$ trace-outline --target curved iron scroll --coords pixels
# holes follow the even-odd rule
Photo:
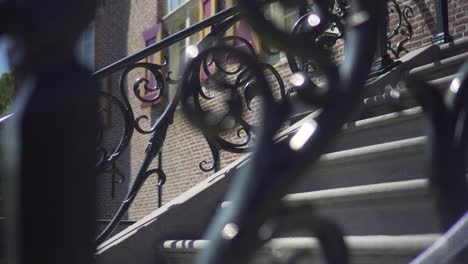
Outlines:
[[[413,29],[409,19],[413,17],[414,13],[413,9],[409,6],[400,7],[396,0],[390,0],[390,10],[389,14],[396,14],[397,18],[397,23],[391,31],[390,35],[387,36],[387,49],[396,59],[400,58],[401,54],[409,51],[403,46],[410,40],[413,35]],[[392,46],[391,40],[398,36],[399,34],[404,38],[398,42],[394,49]]]
[[[328,53],[313,45],[313,38],[305,33],[292,35],[279,31],[263,18],[256,1],[244,0],[239,3],[252,27],[267,39],[273,42],[275,47],[279,47],[294,55],[312,58],[324,71],[328,80],[327,93],[315,96],[322,99],[314,98],[313,102],[324,101],[321,113],[316,119],[307,120],[291,140],[273,143],[273,136],[287,116],[290,105],[286,102],[277,102],[272,98],[268,84],[255,58],[235,49],[227,47],[216,47],[202,51],[189,63],[180,86],[183,90],[181,100],[183,107],[190,119],[205,130],[215,133],[220,130],[219,124],[209,122],[205,113],[197,111],[189,101],[194,96],[188,88],[197,76],[203,56],[210,52],[219,53],[230,52],[249,69],[259,88],[264,104],[264,115],[256,146],[256,150],[250,163],[235,179],[227,195],[227,199],[232,201],[232,205],[218,214],[208,231],[207,237],[211,242],[208,248],[199,255],[197,263],[209,264],[220,263],[245,263],[264,242],[257,234],[262,225],[273,215],[277,214],[280,200],[288,189],[306,169],[310,167],[323,151],[326,145],[339,130],[346,119],[359,102],[363,87],[374,56],[376,27],[378,14],[382,13],[383,1],[369,1],[363,0],[353,2],[347,21],[347,40],[345,60],[339,68],[331,64]],[[228,113],[236,118],[239,106],[233,104]]]
[[[161,151],[168,127],[171,122],[179,100],[178,94],[173,98],[160,117],[151,127],[149,130],[144,130],[139,124],[142,119],[148,120],[147,116],[143,115],[135,119],[127,93],[125,82],[129,73],[136,68],[143,68],[149,71],[155,78],[155,87],[148,87],[149,81],[144,78],[137,79],[133,86],[134,95],[142,102],[154,102],[158,100],[163,93],[166,80],[159,70],[167,64],[167,61],[161,65],[146,63],[137,63],[127,68],[122,72],[120,80],[120,90],[122,102],[115,97],[109,94],[103,93],[106,97],[111,98],[114,103],[119,106],[124,117],[125,123],[125,127],[119,143],[112,155],[108,155],[106,151],[102,148],[98,148],[103,154],[101,160],[98,164],[98,170],[105,172],[114,166],[115,161],[121,154],[130,141],[134,129],[143,134],[148,134],[153,133],[145,152],[145,156],[141,164],[137,174],[124,200],[118,209],[113,218],[103,231],[96,237],[96,243],[100,244],[111,234],[130,207],[139,190],[149,176],[154,174],[158,174],[158,188],[159,206],[161,202],[162,188],[166,180],[166,176],[162,169],[162,162],[159,163],[159,168],[153,169],[149,168],[153,160]],[[142,97],[140,91],[142,84],[145,92],[156,92],[150,99]]]

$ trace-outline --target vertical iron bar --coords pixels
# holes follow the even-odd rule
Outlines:
[[[96,4],[94,0],[71,1],[53,0],[38,1],[34,0],[13,1],[8,0],[15,8],[13,13],[20,14],[11,18],[8,22],[14,25],[12,35],[14,49],[10,57],[17,82],[17,96],[23,104],[17,104],[15,110],[14,125],[7,128],[7,132],[18,139],[13,149],[17,154],[16,169],[7,171],[9,199],[7,206],[8,250],[7,263],[15,263],[84,264],[92,262],[94,249],[92,243],[96,225],[95,202],[95,159],[97,87],[90,77],[91,71],[79,64],[74,54],[77,39],[92,19]]]
[[[448,1],[446,0],[435,0],[436,26],[435,30],[437,30],[435,34],[432,38],[432,43],[435,44],[441,44],[451,42],[453,41],[453,39],[449,32],[448,15]]]
[[[160,184],[161,182],[161,177],[162,176],[158,175],[158,207],[159,209],[162,205],[162,185]],[[161,171],[163,169],[162,166],[162,148],[158,156],[158,167]]]
[[[378,28],[377,41],[377,45],[375,59],[371,69],[371,75],[374,76],[379,75],[384,73],[393,67],[395,63],[390,57],[387,51],[388,35],[387,37],[388,21],[388,7],[381,9],[381,14],[382,19],[379,19]],[[382,2],[387,4],[387,1]]]

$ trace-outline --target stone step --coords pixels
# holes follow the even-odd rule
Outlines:
[[[420,76],[427,81],[429,81],[445,77],[456,73],[464,62],[468,59],[468,53],[463,53],[455,56],[444,59],[418,67],[411,69],[409,72],[410,75]]]
[[[370,97],[364,98],[363,103],[363,112],[362,117],[367,118],[376,116],[383,115],[390,112],[400,111],[412,108],[418,107],[419,105],[413,98],[408,88],[403,90],[399,90],[398,96],[393,96],[387,92]],[[447,75],[442,74],[441,77],[435,78],[431,78],[435,76],[429,76],[426,81],[437,88],[443,93],[446,91],[455,77],[458,70],[454,68],[452,71],[446,73]]]
[[[410,138],[423,136],[425,135],[423,115],[420,107],[413,108],[401,111],[347,123],[341,134],[337,137],[327,151],[327,153],[383,143]]]
[[[453,42],[454,43],[449,43],[440,45],[440,49],[441,55],[444,58],[452,57],[460,54],[465,53],[468,51],[468,38],[464,38],[458,39]]]
[[[352,264],[407,264],[439,237],[439,234],[420,234],[418,235],[386,236],[387,235],[365,236],[346,236],[345,240],[348,246]],[[312,263],[316,264],[325,262],[321,258],[321,251],[318,242],[315,238],[307,237],[290,237],[286,238],[277,238],[273,239],[266,244],[249,263],[251,264],[276,263],[275,260],[281,263],[290,263],[283,260],[293,256],[298,252],[310,252],[309,261],[303,263]],[[187,264],[194,263],[195,257],[197,253],[209,244],[209,240],[168,240],[163,243],[161,247],[161,252],[168,264]]]
[[[432,194],[429,189],[427,180],[423,179],[412,180],[365,185],[289,194],[283,198],[283,202],[288,205],[310,204],[316,207],[319,214],[333,219],[343,230],[348,235],[395,235],[437,233],[441,232],[438,222]],[[230,202],[223,202],[221,206],[223,208],[230,206]],[[295,232],[294,235],[305,235],[301,232]]]
[[[361,185],[417,179],[421,179],[426,177],[424,155],[423,155],[426,137],[411,138],[357,148],[334,152],[322,155],[316,166],[310,170],[291,188],[290,193],[314,191],[335,188],[348,187]]]

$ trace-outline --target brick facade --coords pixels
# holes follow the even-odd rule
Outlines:
[[[96,42],[95,57],[96,68],[101,68],[119,59],[143,49],[146,44],[143,38],[143,32],[162,20],[164,13],[164,0],[115,0],[106,2],[105,6],[99,12],[95,21],[95,38]],[[163,151],[163,167],[167,177],[167,181],[163,189],[163,203],[168,202],[197,183],[211,174],[203,172],[199,169],[199,163],[204,160],[211,162],[211,154],[206,141],[198,130],[191,125],[179,108],[175,115],[173,123],[169,128]],[[111,177],[107,175],[99,175],[99,182],[100,190],[99,195],[99,218],[110,218],[122,200],[130,184],[133,180],[143,156],[149,137],[135,132],[129,148],[121,158],[118,165],[121,170],[128,178],[121,184],[116,184],[115,197],[111,199]],[[403,0],[399,2],[401,6],[409,5],[413,10],[413,15],[409,20],[415,33],[406,46],[410,51],[431,43],[431,37],[435,32],[434,28],[435,22],[434,0],[416,1]],[[128,213],[127,219],[136,220],[146,215],[157,208],[156,176],[151,176],[143,186]],[[468,37],[468,0],[451,0],[449,4],[449,14],[450,32],[455,39]],[[133,91],[129,88],[130,100],[135,112],[135,117],[145,114],[149,116],[152,124],[157,117],[158,108],[143,108],[137,98],[131,95]],[[110,125],[105,132],[110,141],[118,139],[119,126],[120,122],[116,114],[110,113]],[[288,83],[289,69],[284,60],[275,67]],[[223,167],[240,156],[223,151],[221,155]],[[111,77],[109,90],[117,95],[119,73],[115,73]],[[145,72],[141,70],[135,70],[129,74],[128,83],[130,88],[136,78],[145,76]],[[337,59],[342,55],[342,44],[337,46]],[[396,18],[392,16],[390,22],[390,29],[397,23]],[[157,167],[157,159],[152,166]],[[394,43],[402,39],[396,38]]]

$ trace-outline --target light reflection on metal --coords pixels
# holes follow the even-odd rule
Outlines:
[[[223,229],[222,234],[222,235],[224,239],[230,240],[236,237],[239,231],[239,227],[234,223],[228,223],[228,225],[227,223]]]
[[[320,17],[316,14],[313,13],[309,15],[307,20],[310,26],[314,27],[318,26],[321,22],[321,21]]]
[[[317,128],[317,124],[315,120],[309,120],[303,124],[289,142],[290,148],[296,151],[300,150],[309,140],[313,135],[315,132]]]
[[[461,83],[459,78],[457,77],[455,77],[451,83],[450,88],[449,88],[452,93],[457,93],[460,88]]]
[[[293,73],[290,79],[290,83],[295,86],[298,87],[304,85],[305,81],[305,79],[304,74],[300,73]]]
[[[186,53],[189,58],[196,58],[194,57],[198,56],[199,52],[198,48],[196,46],[192,45],[191,45],[187,47],[186,52]]]

